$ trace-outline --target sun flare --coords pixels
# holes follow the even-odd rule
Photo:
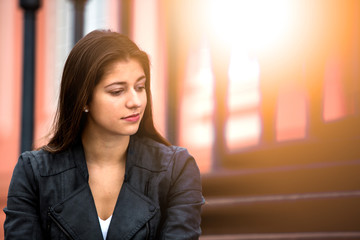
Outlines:
[[[246,48],[255,49],[261,49],[281,39],[286,32],[292,17],[291,10],[290,1],[282,0],[275,0],[271,1],[265,0],[211,0],[210,7],[210,16],[211,30],[213,34],[226,44],[232,44],[240,45]]]

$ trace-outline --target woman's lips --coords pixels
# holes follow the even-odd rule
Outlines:
[[[140,118],[140,114],[134,114],[127,116],[123,118],[122,119],[129,122],[137,122]]]

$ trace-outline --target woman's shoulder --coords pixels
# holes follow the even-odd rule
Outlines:
[[[35,172],[37,172],[42,176],[48,176],[53,175],[71,168],[75,167],[75,163],[71,159],[69,155],[70,154],[70,150],[65,151],[57,153],[51,153],[47,151],[42,149],[37,150],[29,151],[22,152],[19,158],[19,161],[30,165]]]
[[[32,160],[49,159],[63,157],[69,154],[69,150],[57,153],[52,153],[47,151],[42,148],[40,148],[38,149],[29,151],[25,151],[21,153],[20,157],[34,159]]]
[[[129,153],[135,157],[137,165],[141,165],[146,168],[156,170],[166,169],[167,168],[176,161],[185,161],[192,157],[189,153],[186,148],[178,146],[172,145],[168,146],[162,143],[156,141],[148,137],[134,137],[131,141],[129,148]]]
[[[172,156],[175,154],[181,154],[181,153],[189,155],[189,154],[186,148],[174,145],[170,145],[170,146],[166,145],[151,138],[147,137],[134,137],[133,142],[135,143],[134,146],[137,150],[151,151],[153,154],[158,155],[168,156]]]

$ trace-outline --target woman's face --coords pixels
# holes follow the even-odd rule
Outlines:
[[[91,101],[88,106],[88,115],[86,128],[91,131],[95,131],[100,134],[117,135],[124,135],[129,136],[135,134],[138,130],[141,119],[142,119],[147,102],[147,97],[145,88],[146,78],[143,69],[137,60],[131,59],[127,61],[119,61],[109,66],[103,77],[94,89]]]

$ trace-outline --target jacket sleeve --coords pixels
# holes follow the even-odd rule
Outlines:
[[[43,239],[40,225],[38,205],[39,201],[37,192],[36,183],[30,160],[31,156],[31,152],[26,152],[21,155],[15,167],[9,188],[8,194],[7,205],[4,209],[6,216],[4,226],[5,240],[33,239],[39,240]]]
[[[192,239],[198,239],[201,234],[201,230],[200,226],[201,220],[201,207],[205,202],[203,197],[199,170],[193,157],[189,155],[186,149],[181,149],[179,152],[175,153],[175,156],[172,170],[171,185],[168,196],[168,201],[165,220],[162,226],[160,239],[172,239],[176,240],[185,239],[187,240]]]

